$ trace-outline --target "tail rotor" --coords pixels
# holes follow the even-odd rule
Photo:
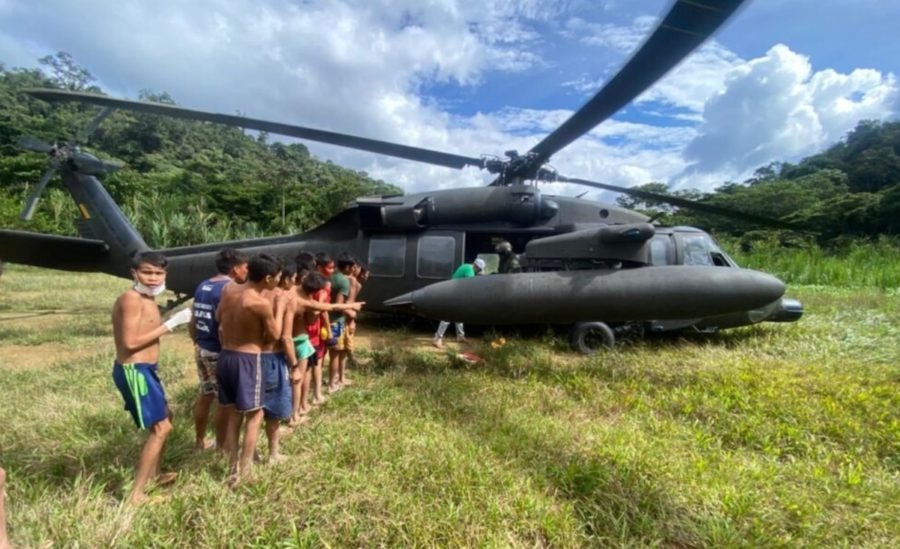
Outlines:
[[[105,118],[113,112],[114,108],[105,108],[92,119],[87,125],[77,132],[73,140],[63,144],[50,144],[31,136],[21,136],[18,141],[19,146],[24,149],[45,154],[49,157],[48,166],[26,200],[25,205],[20,215],[21,220],[31,221],[41,196],[50,181],[62,165],[68,162],[79,172],[91,175],[103,175],[114,172],[122,167],[121,163],[106,162],[80,150],[78,143],[87,140]]]

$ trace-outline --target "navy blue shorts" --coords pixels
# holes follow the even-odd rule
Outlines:
[[[254,411],[262,407],[263,392],[262,387],[263,379],[260,354],[234,351],[223,349],[219,354],[216,372],[219,402],[222,405],[234,405],[236,410],[244,412]]]
[[[288,375],[288,368],[286,358],[283,353],[262,353],[261,358],[265,391],[263,410],[267,419],[288,419],[292,413],[292,390]]]
[[[168,417],[167,399],[157,374],[157,365],[148,363],[121,364],[116,361],[113,366],[112,376],[115,384],[124,399],[124,407],[131,415],[138,428],[147,430],[160,421]]]

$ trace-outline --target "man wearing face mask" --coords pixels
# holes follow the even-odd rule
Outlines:
[[[162,253],[150,251],[138,254],[131,265],[135,285],[116,300],[112,314],[112,318],[116,351],[116,360],[113,367],[113,379],[123,398],[126,408],[139,428],[149,430],[149,435],[143,447],[136,470],[134,485],[128,503],[137,504],[145,499],[144,489],[152,475],[160,485],[174,481],[175,473],[160,475],[160,461],[165,441],[171,429],[171,415],[163,388],[157,375],[160,337],[172,331],[175,327],[187,323],[191,317],[190,309],[182,310],[163,323],[154,298],[165,291],[165,280],[168,261]]]

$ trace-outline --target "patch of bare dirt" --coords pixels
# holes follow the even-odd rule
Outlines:
[[[0,368],[8,370],[19,371],[51,367],[69,363],[109,352],[109,348],[104,348],[104,344],[111,347],[112,341],[105,338],[95,338],[96,342],[87,342],[79,347],[60,342],[53,342],[36,345],[23,345],[5,344],[0,347]]]
[[[403,349],[413,349],[430,352],[443,353],[454,350],[460,352],[468,349],[472,346],[467,343],[455,341],[453,336],[444,338],[444,349],[434,348],[432,336],[419,333],[404,333],[400,335],[388,330],[380,330],[375,326],[368,325],[359,329],[354,338],[355,349],[366,350],[390,348]]]

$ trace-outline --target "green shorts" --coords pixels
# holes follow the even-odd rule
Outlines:
[[[304,360],[315,354],[315,350],[310,341],[309,335],[305,333],[293,338],[296,356],[298,360]]]

